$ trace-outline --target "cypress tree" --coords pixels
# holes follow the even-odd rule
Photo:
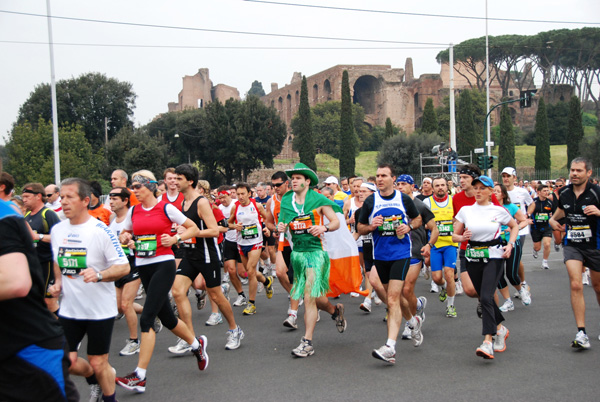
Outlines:
[[[477,133],[475,129],[475,125],[473,117],[473,108],[471,95],[469,90],[463,90],[460,95],[459,100],[458,114],[457,147],[457,151],[459,155],[467,155],[475,149],[483,146],[483,132]]]
[[[506,104],[501,107],[500,124],[499,151],[498,168],[500,170],[508,166],[513,167],[516,165],[515,158],[515,141],[513,128],[510,114],[508,106]]]
[[[385,138],[391,138],[394,134],[393,125],[390,118],[388,117],[385,122]]]
[[[434,109],[433,102],[432,98],[428,98],[425,105],[423,115],[422,122],[421,131],[425,133],[437,133],[438,129],[438,125],[437,116]]]
[[[354,176],[355,171],[356,137],[354,130],[352,115],[352,104],[349,85],[348,71],[344,69],[342,80],[342,98],[340,124],[340,153],[339,157],[340,175],[341,176],[349,177]]]
[[[316,153],[313,136],[311,114],[308,98],[308,93],[306,77],[303,76],[301,87],[299,111],[298,112],[298,122],[295,128],[294,132],[293,149],[299,153],[300,162],[303,163],[312,169],[316,171],[317,169],[315,157],[316,157]]]
[[[545,103],[543,98],[539,98],[538,109],[536,116],[535,131],[535,142],[536,146],[535,155],[535,172],[544,170],[549,171],[551,167],[550,145],[548,121]]]
[[[584,134],[583,127],[581,105],[579,98],[577,96],[573,96],[570,101],[570,106],[568,120],[568,128],[566,141],[567,145],[567,155],[568,159],[567,166],[570,166],[572,160],[579,156],[581,156],[580,153],[579,145],[583,139]]]

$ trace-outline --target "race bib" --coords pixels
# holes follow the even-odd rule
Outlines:
[[[545,223],[549,221],[550,215],[547,213],[539,213],[537,214],[536,215],[536,219],[535,217],[536,222]]]
[[[150,235],[142,235],[136,236],[136,242],[135,240],[136,248],[136,256],[139,258],[148,258],[156,256],[157,244],[157,239],[155,234]]]
[[[572,226],[567,232],[567,238],[573,241],[580,242],[584,241],[587,242],[591,240],[592,236],[592,232],[589,225],[583,226]]]
[[[298,235],[307,234],[309,229],[313,226],[311,217],[307,214],[301,215],[293,219],[290,223],[290,229],[293,234]]]
[[[173,234],[177,232],[177,227],[179,226],[175,223],[172,223],[171,232]]]
[[[403,223],[402,218],[395,215],[387,217],[383,217],[384,220],[382,225],[378,227],[379,234],[382,236],[396,236],[396,229],[399,225]]]
[[[241,232],[242,238],[243,240],[255,239],[259,237],[259,229],[258,225],[254,224],[252,225],[244,225]]]
[[[465,257],[469,260],[479,261],[481,259],[489,259],[489,247],[480,247],[474,248],[468,247],[465,253]]]
[[[452,221],[439,221],[437,222],[436,223],[438,228],[439,234],[439,236],[451,236],[453,233],[453,225]]]
[[[185,248],[196,248],[196,237],[192,237],[192,238],[185,240],[182,242],[182,246]]]
[[[63,275],[78,275],[80,271],[87,268],[87,248],[63,247],[59,247],[58,256],[57,261]]]

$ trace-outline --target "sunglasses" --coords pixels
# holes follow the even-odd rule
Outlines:
[[[272,186],[278,188],[282,185],[286,183],[287,182],[282,182],[280,183],[271,183]]]
[[[53,196],[55,194],[47,194],[45,195],[49,198]]]
[[[136,184],[132,184],[132,188],[135,190],[138,190],[142,188],[143,186],[143,185],[139,183],[134,183]]]

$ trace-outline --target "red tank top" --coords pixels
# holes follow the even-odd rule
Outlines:
[[[134,206],[132,214],[132,226],[136,244],[136,257],[141,258],[149,258],[164,255],[174,255],[172,248],[162,246],[160,239],[163,234],[171,235],[172,222],[167,215],[166,210],[167,203],[162,199],[149,211],[144,210],[141,204]]]
[[[168,197],[168,193],[163,194],[162,199],[165,203],[171,204],[177,208],[180,212],[182,209],[182,205],[185,198],[183,194],[184,193],[179,192],[177,198],[172,202],[170,201]]]

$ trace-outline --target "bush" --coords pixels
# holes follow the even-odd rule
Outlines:
[[[414,133],[407,137],[403,135],[398,135],[384,141],[381,147],[377,160],[377,164],[387,163],[393,166],[398,174],[406,173],[413,174],[418,174],[420,171],[420,163],[419,154],[422,153],[426,156],[431,156],[431,150],[435,145],[439,145],[442,140],[440,136],[434,133]]]

